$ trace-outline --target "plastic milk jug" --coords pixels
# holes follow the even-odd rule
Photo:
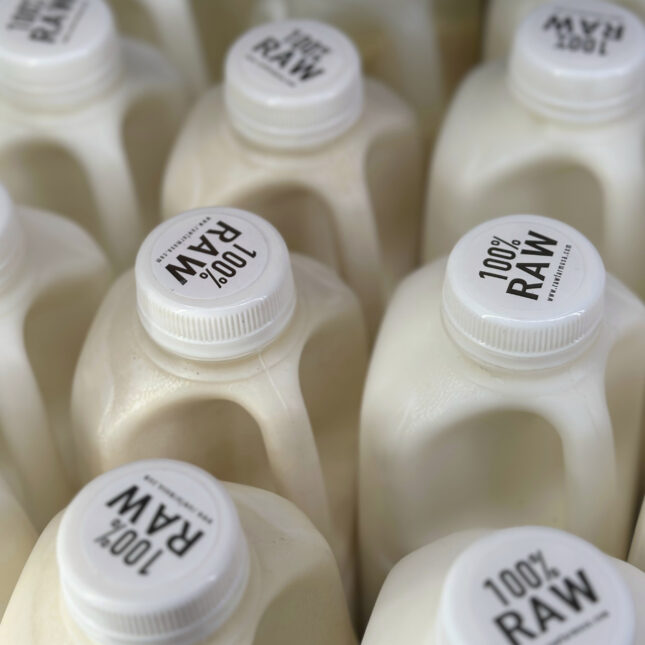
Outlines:
[[[489,59],[506,57],[511,47],[514,32],[521,21],[528,13],[540,5],[545,4],[544,0],[490,0],[486,14],[484,33],[484,58]],[[615,0],[616,4],[624,6],[638,15],[641,19],[645,19],[645,0]],[[582,40],[579,41],[582,47]]]
[[[626,563],[608,556],[580,538],[552,528],[524,526],[493,532],[484,530],[464,532],[446,537],[419,549],[399,562],[390,573],[381,591],[362,643],[366,645],[388,645],[392,643],[411,645],[471,645],[477,643],[489,645],[552,645],[564,643],[575,645],[643,645],[645,641],[645,574]]]
[[[118,468],[95,479],[78,494],[65,511],[55,518],[41,536],[22,574],[0,627],[1,645],[93,645],[299,645],[310,642],[319,645],[351,645],[355,643],[336,564],[327,543],[304,515],[292,504],[267,491],[220,482],[197,467],[173,460],[144,460]]]
[[[18,202],[64,214],[78,222],[100,242],[118,269],[131,265],[143,236],[158,220],[161,176],[166,157],[185,108],[185,90],[177,73],[156,51],[143,43],[119,39],[109,9],[101,0],[74,0],[38,2],[27,0],[4,0],[0,6],[0,178]]]
[[[86,332],[112,278],[108,263],[101,250],[85,231],[72,222],[59,216],[13,204],[6,190],[0,186],[0,472],[37,528],[42,529],[46,522],[68,502],[71,494],[68,473],[73,467],[69,406],[74,369]]]
[[[73,413],[79,460],[84,468],[84,479],[137,458],[166,457],[189,461],[224,479],[272,490],[296,503],[325,535],[337,556],[349,594],[352,587],[356,465],[360,400],[367,359],[364,325],[357,299],[332,271],[312,259],[290,254],[274,226],[251,213],[225,208],[204,208],[181,214],[157,227],[140,247],[135,270],[116,282],[97,314],[78,363],[73,394]]]
[[[636,526],[631,548],[629,554],[629,562],[640,568],[641,570],[645,571],[645,499],[644,499],[637,525]]]
[[[2,538],[0,542],[0,619],[3,614],[7,603],[24,565],[36,541],[37,534],[26,514],[17,501],[4,479],[0,475],[0,534]]]
[[[163,209],[165,218],[198,205],[226,204],[248,209],[270,220],[279,229],[290,249],[309,255],[335,268],[360,297],[370,330],[375,332],[388,292],[416,263],[422,177],[422,146],[414,114],[392,91],[376,81],[362,79],[358,53],[349,39],[331,26],[308,20],[289,20],[263,25],[246,33],[233,46],[227,55],[224,84],[209,91],[196,106],[183,127],[169,160],[163,187]]]
[[[462,234],[485,219],[520,212],[533,212],[565,221],[584,233],[600,252],[610,272],[645,296],[645,257],[640,244],[645,237],[645,167],[642,152],[645,141],[645,27],[636,16],[617,6],[590,0],[561,1],[540,6],[524,20],[517,31],[508,66],[503,60],[482,65],[467,78],[452,104],[437,145],[430,173],[424,237],[425,258],[446,254]]]
[[[387,572],[403,555],[452,532],[485,526],[495,528],[534,523],[565,529],[624,559],[627,554],[636,506],[645,379],[645,307],[635,295],[605,271],[600,256],[587,239],[566,224],[532,214],[498,218],[478,226],[461,239],[448,258],[435,261],[412,274],[399,287],[386,314],[368,372],[361,421],[359,509],[366,605],[370,607]]]

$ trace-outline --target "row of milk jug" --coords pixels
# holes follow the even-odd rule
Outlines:
[[[40,528],[70,497],[70,480],[85,482],[105,471],[137,459],[159,457],[188,460],[223,479],[277,492],[300,508],[327,539],[337,559],[348,600],[355,601],[354,515],[359,410],[367,359],[367,339],[358,300],[332,271],[313,259],[290,253],[276,229],[260,217],[239,209],[210,207],[188,211],[158,226],[142,244],[135,267],[112,284],[94,319],[75,370],[70,421],[60,388],[72,381],[75,361],[37,363],[58,353],[77,355],[95,304],[109,282],[107,262],[83,230],[57,216],[13,205],[5,195],[0,226],[2,248],[18,250],[2,268],[4,325],[13,332],[2,341],[17,357],[2,374],[8,392],[1,409],[6,450],[3,471],[18,503]],[[534,523],[569,529],[617,557],[627,556],[638,491],[645,369],[645,305],[615,278],[606,275],[601,258],[585,237],[564,223],[538,216],[518,215],[491,220],[466,234],[449,255],[416,271],[400,284],[388,309],[369,368],[360,423],[359,506],[364,608],[366,617],[388,571],[409,552],[457,531]],[[28,323],[35,311],[48,327],[31,348],[26,346]],[[83,305],[84,319],[66,307],[71,295]],[[644,535],[633,542],[635,563],[642,557]]]
[[[289,502],[269,492],[238,484],[222,483],[196,466],[175,460],[155,459],[133,462],[103,474],[88,484],[43,532],[26,565],[0,625],[0,643],[30,645],[221,645],[233,643],[253,645],[356,645],[337,569],[329,546],[303,514]],[[496,531],[476,530],[458,532],[419,549],[400,561],[388,576],[362,641],[363,645],[447,645],[549,643],[569,642],[590,645],[642,645],[645,641],[645,574],[629,564],[613,559],[581,539],[555,529],[527,526]]]
[[[158,52],[138,41],[118,37],[109,9],[101,0],[26,7],[20,0],[8,0],[0,10],[4,36],[0,41],[0,178],[16,201],[70,216],[95,236],[119,271],[131,265],[142,240],[161,214],[166,218],[191,208],[220,203],[252,210],[276,224],[290,248],[331,265],[359,296],[372,339],[394,285],[417,264],[419,227],[423,229],[421,255],[426,260],[447,253],[461,235],[486,218],[521,212],[538,213],[568,222],[587,236],[601,252],[610,271],[643,296],[645,264],[640,248],[645,237],[642,144],[645,134],[645,27],[629,10],[603,2],[576,0],[542,4],[517,27],[508,62],[493,61],[475,69],[459,89],[440,133],[428,175],[426,207],[422,218],[424,143],[416,114],[387,86],[362,74],[359,52],[350,39],[331,26],[311,20],[290,19],[260,25],[239,38],[226,54],[223,83],[206,92],[186,117],[187,93],[178,75]]]

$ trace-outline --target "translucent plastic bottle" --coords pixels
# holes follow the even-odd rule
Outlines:
[[[154,229],[140,249],[134,274],[128,273],[113,286],[95,319],[78,364],[73,393],[73,409],[78,459],[84,470],[84,479],[134,459],[153,457],[181,458],[204,468],[221,478],[275,491],[297,504],[325,535],[336,553],[350,599],[352,594],[356,459],[360,399],[367,358],[364,324],[356,297],[329,269],[308,258],[289,255],[283,240],[271,225],[253,214],[233,209],[203,208],[179,215]]]
[[[207,473],[191,465],[171,460],[146,460],[125,466],[96,478],[81,491],[64,512],[50,523],[35,547],[13,595],[0,628],[0,644],[9,645],[105,645],[145,643],[151,645],[300,645],[305,642],[320,645],[351,645],[355,643],[336,564],[327,543],[298,509],[274,494],[244,486],[220,483]]]
[[[73,467],[69,407],[74,369],[86,331],[111,279],[107,260],[96,243],[74,223],[56,215],[13,204],[7,192],[0,185],[0,362],[0,471],[37,528],[41,529],[50,518],[68,502],[71,491],[64,465],[71,471]]]
[[[525,16],[536,7],[546,3],[545,0],[490,0],[486,14],[484,34],[484,57],[488,59],[501,58],[506,56],[510,50],[514,32]],[[645,2],[641,0],[614,0],[615,4],[622,5],[638,15],[641,19],[645,19]]]
[[[391,572],[383,586],[363,640],[363,645],[389,645],[394,642],[409,645],[471,645],[475,642],[490,645],[513,645],[570,643],[574,645],[643,645],[645,641],[645,574],[626,563],[608,556],[581,539],[554,529],[527,526],[494,532],[481,530],[453,534],[421,548],[400,561]]]
[[[167,153],[186,107],[186,92],[177,73],[158,52],[143,43],[119,39],[108,7],[100,0],[37,3],[20,0],[5,0],[0,7],[0,178],[18,202],[64,214],[82,225],[101,243],[118,269],[129,266],[144,235],[158,220],[161,176]]]
[[[168,162],[163,189],[163,210],[165,218],[197,205],[226,204],[251,210],[270,220],[279,229],[290,249],[309,255],[335,268],[361,299],[370,331],[375,332],[388,294],[398,280],[416,265],[422,184],[422,143],[414,114],[399,97],[379,82],[362,79],[358,53],[348,38],[334,28],[312,20],[288,20],[259,26],[239,38],[227,55],[224,86],[214,88],[202,98],[185,123]]]
[[[629,556],[629,562],[636,566],[645,572],[645,499],[644,499],[637,525],[634,534]]]
[[[2,538],[0,545],[0,620],[4,612],[5,608],[24,565],[36,541],[37,534],[32,524],[14,496],[4,479],[0,475],[0,534]]]
[[[457,531],[482,527],[499,528],[529,523],[543,524],[570,531],[617,557],[626,558],[636,509],[645,379],[645,306],[633,293],[605,271],[599,255],[586,238],[564,223],[530,214],[494,219],[475,228],[460,240],[450,255],[418,270],[401,283],[385,316],[368,373],[362,408],[359,483],[360,532],[366,608],[370,608],[389,569],[404,555],[436,539]]]
[[[645,144],[645,27],[635,15],[617,6],[591,0],[565,0],[540,6],[523,21],[516,33],[509,62],[494,61],[477,68],[464,82],[450,109],[437,144],[429,179],[424,238],[424,255],[427,259],[447,252],[460,236],[480,222],[497,216],[521,212],[534,212],[565,221],[584,233],[599,250],[609,270],[641,295],[645,294],[645,260],[641,242],[645,237],[645,204],[643,148]]]

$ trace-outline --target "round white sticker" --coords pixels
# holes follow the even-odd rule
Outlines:
[[[28,57],[58,56],[90,46],[107,14],[107,9],[93,0],[60,0],[56,1],[30,0],[4,0],[0,5],[0,25],[2,29],[1,48],[11,51],[17,55]]]
[[[485,314],[519,320],[534,320],[551,319],[577,310],[580,304],[589,299],[589,294],[604,289],[604,268],[597,253],[589,243],[572,229],[553,220],[531,216],[511,216],[479,227],[466,236],[457,244],[450,257],[451,274],[457,286],[467,297],[470,307]]]
[[[352,52],[347,52],[349,45],[340,33],[324,24],[305,20],[288,20],[267,24],[250,31],[236,42],[230,54],[235,73],[243,75],[247,83],[258,90],[271,95],[298,95],[320,90],[328,85],[336,83],[338,77],[344,73],[348,56],[351,60]]]
[[[555,68],[578,69],[582,71],[596,72],[601,67],[620,68],[643,55],[643,28],[636,17],[620,8],[607,3],[583,1],[557,2],[547,4],[537,9],[524,21],[516,37],[524,40],[527,48],[531,50],[547,64],[551,63]]]
[[[450,644],[485,643],[489,645],[563,645],[627,645],[633,642],[635,626],[634,607],[628,588],[606,556],[583,540],[562,532],[542,527],[525,527],[501,531],[479,541],[464,552],[455,562],[446,580],[441,601],[440,625]]]
[[[214,300],[232,295],[252,285],[263,274],[269,258],[269,244],[263,232],[251,222],[237,215],[224,213],[220,210],[214,215],[207,212],[196,212],[194,216],[176,221],[171,220],[160,228],[159,232],[151,247],[150,260],[154,277],[166,289],[182,297],[199,300]]]
[[[177,469],[155,465],[148,469],[125,473],[120,477],[109,480],[103,488],[97,490],[81,521],[81,538],[87,560],[108,580],[132,587],[155,587],[185,576],[189,572],[198,570],[205,557],[211,554],[219,538],[218,506],[212,493],[204,483]]]

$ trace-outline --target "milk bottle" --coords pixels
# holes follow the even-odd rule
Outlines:
[[[566,224],[540,216],[518,215],[495,219],[478,226],[461,239],[448,258],[435,261],[412,274],[399,287],[386,314],[369,369],[362,408],[360,462],[360,527],[367,608],[371,605],[388,570],[404,555],[431,541],[457,531],[484,526],[495,528],[535,522],[571,531],[617,557],[626,557],[635,509],[645,382],[645,307],[635,295],[605,271],[599,255],[587,239]]]
[[[224,87],[215,87],[202,98],[185,123],[169,160],[163,187],[163,208],[165,218],[197,205],[228,204],[251,210],[270,220],[279,229],[290,249],[312,256],[335,268],[360,297],[371,332],[375,332],[389,289],[415,265],[420,202],[422,147],[413,112],[390,90],[376,81],[362,79],[358,52],[346,36],[328,25],[308,20],[287,20],[260,26],[243,35],[230,50],[226,62]]]
[[[514,32],[521,21],[528,13],[540,5],[545,4],[544,0],[490,0],[486,14],[483,49],[484,57],[488,59],[505,57],[510,50]],[[616,4],[624,6],[638,15],[641,19],[645,19],[645,2],[641,0],[613,0]]]
[[[645,499],[644,499],[637,525],[635,531],[629,555],[629,561],[636,566],[645,572]]]
[[[526,526],[493,532],[485,530],[463,532],[443,538],[410,554],[394,567],[383,586],[363,640],[363,645],[389,645],[396,642],[411,645],[470,645],[476,643],[491,645],[561,644],[586,645],[643,645],[645,641],[645,574],[624,562],[607,556],[588,543],[572,535],[551,528]]]
[[[135,270],[116,282],[98,312],[78,363],[72,401],[78,458],[85,479],[123,463],[146,457],[172,457],[192,462],[221,478],[275,491],[297,504],[326,536],[335,552],[350,595],[353,577],[354,489],[359,407],[366,362],[366,341],[359,303],[347,287],[327,268],[308,258],[289,254],[282,238],[269,223],[250,213],[228,208],[201,208],[178,216],[157,227],[140,247]]]
[[[103,645],[145,643],[149,645],[299,645],[303,643],[351,645],[355,643],[334,558],[322,536],[294,505],[268,492],[244,486],[220,483],[206,472],[188,464],[170,460],[142,460],[119,468],[95,479],[80,492],[64,512],[51,522],[35,547],[8,606],[0,631],[2,645]]]
[[[82,225],[101,243],[119,269],[131,264],[144,234],[158,219],[161,174],[167,153],[185,107],[185,93],[179,76],[159,54],[145,44],[118,38],[108,7],[100,0],[67,0],[63,2],[32,2],[28,0],[4,0],[0,6],[0,181],[6,184],[16,201],[67,215]]]
[[[71,470],[73,466],[70,427],[69,403],[74,368],[86,332],[111,278],[106,258],[88,234],[72,222],[56,215],[13,204],[6,190],[0,186],[0,357],[0,471],[37,528],[41,528],[68,500],[71,492],[63,464]]]
[[[509,63],[491,62],[477,69],[463,84],[451,108],[438,142],[430,175],[423,250],[426,258],[447,252],[461,235],[483,220],[518,212],[535,212],[565,221],[584,233],[599,250],[610,271],[645,296],[645,256],[641,249],[645,233],[645,203],[643,149],[645,138],[645,28],[637,17],[622,8],[600,2],[576,0],[545,4],[529,15],[517,30]]]
[[[0,618],[3,614],[7,603],[24,565],[37,538],[36,532],[24,511],[18,503],[5,480],[0,475],[0,534],[2,538],[0,545]]]

